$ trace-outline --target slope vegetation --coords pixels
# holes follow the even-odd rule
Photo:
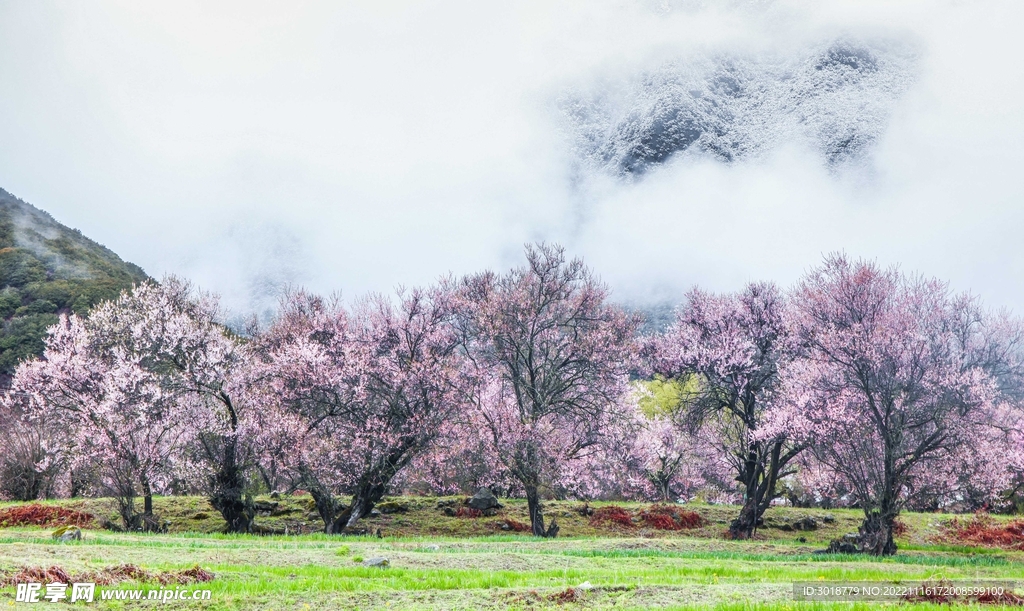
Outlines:
[[[148,278],[140,267],[124,261],[110,250],[56,221],[48,214],[0,189],[0,320],[0,381],[10,376],[19,362],[25,358],[41,354],[46,328],[56,322],[58,315],[63,312],[85,312],[98,302],[115,297],[120,291]]]

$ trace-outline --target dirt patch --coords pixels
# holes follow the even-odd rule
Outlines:
[[[93,524],[95,517],[89,514],[57,506],[48,506],[35,503],[26,505],[15,506],[0,510],[0,527],[32,526],[51,527],[70,525],[85,527]]]
[[[72,575],[59,566],[44,567],[25,567],[15,572],[4,575],[0,573],[0,587],[13,586],[20,583],[74,583],[91,582],[104,586],[116,585],[125,582],[157,582],[162,585],[185,584],[213,581],[214,574],[198,566],[178,571],[148,571],[132,564],[123,564],[95,571],[88,571],[83,573]]]
[[[524,592],[508,592],[502,597],[511,605],[520,606],[524,605],[529,606],[545,602],[545,598],[535,590],[531,590]]]

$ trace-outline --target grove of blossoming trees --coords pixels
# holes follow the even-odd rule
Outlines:
[[[175,278],[140,285],[83,316],[67,313],[49,330],[44,357],[21,363],[0,405],[0,495],[24,499],[65,495],[105,495],[117,499],[123,529],[159,529],[151,498],[156,494],[202,493],[224,518],[228,532],[257,532],[252,494],[274,490],[309,490],[327,533],[360,532],[360,522],[387,493],[466,494],[481,486],[526,499],[534,536],[556,536],[558,524],[545,525],[541,499],[738,499],[741,503],[729,532],[735,538],[751,538],[770,504],[784,498],[806,504],[858,506],[866,514],[855,548],[873,554],[894,554],[892,526],[904,507],[947,509],[999,508],[1024,481],[1024,326],[1010,314],[989,312],[968,296],[953,294],[944,283],[832,255],[791,290],[757,282],[732,295],[692,290],[668,330],[641,337],[640,318],[611,303],[607,289],[582,262],[555,245],[527,246],[525,264],[503,273],[486,272],[350,302],[297,290],[285,296],[274,322],[235,333],[222,324],[216,299]]]

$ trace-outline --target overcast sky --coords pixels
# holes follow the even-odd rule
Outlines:
[[[625,301],[670,299],[694,284],[725,291],[760,278],[789,284],[828,252],[839,250],[944,278],[993,304],[1024,311],[1024,54],[1019,42],[1024,6],[1019,0],[870,1],[684,1],[388,2],[60,2],[0,0],[0,186],[107,246],[155,276],[177,272],[222,295],[235,310],[263,306],[285,282],[352,295],[518,262],[524,241],[558,241],[590,263]],[[572,91],[601,89],[662,64],[733,52],[753,54],[840,37],[903,40],[916,54],[913,84],[895,103],[879,138],[855,168],[831,169],[801,143],[781,141],[766,153],[734,163],[688,155],[631,180],[580,166],[557,103]]]

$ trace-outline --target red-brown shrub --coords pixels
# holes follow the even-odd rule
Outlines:
[[[1024,550],[1024,520],[1017,519],[1007,523],[1000,524],[993,520],[987,513],[979,512],[969,521],[962,521],[956,518],[951,520],[944,525],[940,538],[948,542],[1000,547],[1019,550]]]
[[[472,518],[478,518],[483,516],[483,512],[481,510],[469,507],[459,507],[455,513],[455,517]]]
[[[947,591],[954,584],[946,580],[940,580],[936,582],[925,582],[921,584],[926,587],[924,594],[908,594],[903,597],[904,601],[914,603],[953,604],[965,604],[976,603],[989,605],[1010,606],[1024,606],[1024,598],[1012,592],[1004,592],[1000,594],[992,593],[986,593],[978,595],[959,595]]]
[[[682,529],[687,529],[698,528],[705,525],[705,521],[698,513],[687,510],[681,510],[678,514],[678,520]]]
[[[977,596],[975,600],[979,603],[1003,606],[1024,606],[1024,597],[1010,592],[1005,592],[1001,594],[985,593]]]
[[[548,600],[552,601],[560,605],[566,603],[572,603],[581,602],[585,597],[585,590],[578,588],[572,588],[570,587],[563,591],[552,594],[548,596]]]
[[[150,572],[131,564],[122,564],[80,574],[72,575],[59,566],[52,566],[45,569],[41,567],[26,567],[16,572],[5,575],[0,574],[0,587],[7,587],[22,583],[57,583],[92,582],[98,585],[109,586],[131,581],[136,582],[156,581],[163,585],[178,584],[189,584],[214,580],[214,574],[198,566],[178,571],[168,571]]]
[[[510,518],[504,519],[504,523],[508,525],[509,529],[514,532],[530,532],[532,529],[530,525]]]
[[[58,566],[52,566],[48,568],[36,567],[25,567],[12,574],[4,575],[0,575],[0,587],[7,587],[16,585],[20,583],[40,583],[44,584],[53,583],[72,583],[71,578],[65,570]]]
[[[655,505],[640,513],[641,517],[649,527],[660,530],[677,530],[697,528],[704,525],[704,519],[695,512],[665,505]]]
[[[88,525],[94,520],[92,515],[56,506],[48,506],[35,503],[25,505],[15,506],[0,510],[0,527],[29,526],[37,526],[52,527],[65,525],[84,526]]]
[[[633,523],[630,514],[624,508],[617,506],[605,506],[595,510],[590,520],[591,526],[600,526],[610,522],[621,526],[632,527]]]
[[[677,522],[670,516],[665,514],[657,513],[643,515],[643,519],[646,525],[657,530],[680,530],[681,528]]]

